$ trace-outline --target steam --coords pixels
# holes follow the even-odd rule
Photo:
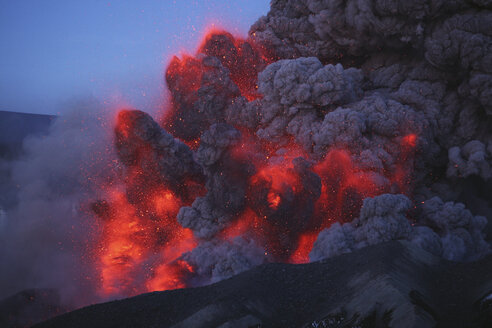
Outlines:
[[[26,156],[13,164],[12,171],[13,185],[18,186],[16,207],[2,212],[2,224],[0,232],[0,263],[1,271],[0,288],[2,298],[28,287],[57,287],[62,294],[64,302],[73,306],[84,304],[93,299],[95,270],[90,265],[90,244],[97,232],[94,221],[84,208],[98,192],[95,179],[111,179],[111,159],[114,155],[111,145],[112,137],[108,130],[112,120],[95,101],[89,100],[75,104],[70,113],[58,118],[52,123],[49,133],[46,137],[25,139],[24,145]],[[88,180],[88,172],[92,180]]]

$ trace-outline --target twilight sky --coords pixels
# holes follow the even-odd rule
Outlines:
[[[145,110],[149,110],[159,104],[164,94],[163,74],[169,57],[183,51],[194,52],[206,27],[214,24],[240,35],[246,35],[250,25],[259,17],[266,14],[269,8],[269,0],[111,0],[104,1],[93,0],[0,0],[0,40],[2,47],[0,54],[0,110],[51,114],[62,113],[68,100],[93,96],[111,104],[123,103]]]

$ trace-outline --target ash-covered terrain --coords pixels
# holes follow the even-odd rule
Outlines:
[[[306,263],[337,257],[329,269],[321,263],[285,269],[313,271],[283,288],[291,289],[318,283],[306,277],[316,274],[326,290],[350,292],[355,285],[343,277],[333,286],[317,272],[350,272],[370,290],[372,276],[352,266],[349,260],[369,251],[378,272],[399,276],[392,283],[403,295],[396,301],[389,292],[376,301],[374,294],[359,288],[361,300],[336,310],[335,303],[312,302],[310,288],[299,288],[297,297],[326,307],[299,320],[287,319],[293,326],[320,325],[322,321],[342,316],[355,327],[368,317],[377,326],[401,327],[401,322],[414,322],[415,327],[464,322],[448,318],[472,318],[477,326],[475,307],[481,307],[490,290],[485,277],[454,282],[449,276],[490,269],[492,204],[492,2],[480,0],[431,1],[337,0],[271,1],[271,11],[255,23],[245,39],[219,29],[210,29],[195,53],[172,58],[165,73],[170,99],[154,116],[129,107],[110,112],[91,102],[80,104],[72,113],[55,120],[47,137],[24,142],[27,155],[12,168],[12,181],[18,188],[18,205],[3,214],[5,223],[0,231],[1,298],[30,287],[57,288],[65,309],[147,292],[209,285],[253,268],[237,278],[196,291],[214,291],[235,281],[234,287],[257,291],[259,286],[246,286],[241,277],[251,275],[269,282],[278,264],[255,267],[267,263]],[[283,316],[263,313],[245,300],[236,302],[239,314],[256,317],[267,326],[280,324]],[[212,327],[240,317],[222,318],[221,306],[203,310]],[[404,268],[383,265],[404,256],[385,248],[405,244],[403,252],[426,255],[406,257]],[[477,289],[471,297],[455,302],[446,288]],[[162,302],[187,305],[174,300],[196,290],[162,293]],[[195,320],[191,307],[171,320]],[[94,315],[112,308],[131,301],[94,307]],[[288,304],[278,300],[279,311],[295,312]],[[457,304],[462,304],[464,313],[454,309]],[[77,312],[62,318],[79,318]]]

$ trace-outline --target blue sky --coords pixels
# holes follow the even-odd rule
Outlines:
[[[250,25],[269,10],[269,0],[213,0],[205,1],[177,0],[109,1],[87,0],[0,0],[0,39],[2,46],[0,53],[0,110],[55,114],[64,112],[66,103],[72,99],[93,96],[107,102],[122,102],[148,111],[160,102],[164,94],[163,74],[169,57],[181,51],[193,52],[208,25],[216,24],[241,35],[246,35]]]

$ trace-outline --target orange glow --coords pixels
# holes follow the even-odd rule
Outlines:
[[[250,235],[256,238],[263,234],[263,230],[265,222],[256,215],[252,209],[246,208],[244,212],[218,235],[220,238],[230,240],[236,237],[244,235]]]
[[[124,138],[128,138],[130,134],[130,132],[133,128],[133,122],[129,120],[127,116],[126,115],[122,115],[123,111],[120,111],[117,117],[116,131],[121,134]]]
[[[200,138],[197,138],[197,139],[186,141],[188,140],[182,140],[189,148],[193,150],[197,150],[200,144]]]
[[[205,69],[200,62],[192,57],[187,55],[183,55],[181,59],[175,56],[171,61],[169,65],[167,70],[166,75],[172,78],[179,78],[180,82],[179,87],[177,90],[178,92],[190,94],[197,91],[201,85],[201,81],[203,73]],[[170,80],[168,77],[168,81]]]
[[[277,209],[281,201],[281,198],[279,194],[275,193],[270,191],[267,197],[269,205],[272,209]]]
[[[291,164],[281,164],[277,165],[268,166],[262,169],[250,179],[253,186],[261,183],[265,183],[269,185],[268,201],[273,207],[277,208],[281,201],[281,193],[288,191],[296,192],[299,187],[300,182],[298,177],[292,170]]]
[[[178,260],[173,263],[167,263],[161,266],[156,270],[155,274],[156,278],[147,282],[147,289],[150,291],[173,290],[174,289],[185,288],[186,284],[184,278],[188,274],[193,272],[193,268],[184,260]]]
[[[197,244],[190,229],[182,229],[173,240],[169,241],[161,253],[161,262],[163,263],[155,268],[153,277],[146,282],[147,291],[155,291],[182,288],[186,287],[186,275],[195,271],[186,261],[178,259],[183,253],[191,251]]]
[[[416,147],[417,143],[417,135],[415,134],[411,134],[404,136],[402,139],[402,146],[404,147],[408,147],[412,148]]]
[[[298,242],[298,246],[296,250],[292,254],[289,261],[291,263],[297,264],[304,263],[309,263],[309,254],[313,247],[314,242],[315,242],[319,232],[311,232],[307,233],[301,235]]]
[[[124,195],[120,192],[114,190],[108,194],[110,200],[114,205],[114,217],[107,221],[104,227],[104,239],[101,248],[101,271],[102,293],[105,295],[116,294],[122,292],[126,294],[133,294],[139,292],[132,284],[131,279],[131,272],[141,261],[144,250],[142,246],[135,242],[134,236],[138,235],[143,229],[138,220],[132,207],[127,203]]]
[[[318,217],[325,218],[317,223],[317,228],[321,229],[329,226],[332,222],[339,221],[349,221],[358,216],[363,197],[372,197],[383,192],[374,179],[373,175],[369,172],[360,171],[353,163],[350,155],[347,151],[340,149],[335,149],[328,152],[324,159],[314,167],[314,171],[321,177],[322,183],[322,194],[317,203]]]
[[[154,206],[155,210],[159,216],[168,216],[172,215],[178,211],[180,202],[170,191],[164,191],[156,194],[153,198]]]
[[[173,279],[170,274],[165,274],[167,264],[178,259],[181,254],[191,250],[196,246],[196,242],[191,231],[180,226],[174,218],[182,204],[171,191],[163,189],[149,194],[140,206],[129,203],[125,194],[114,188],[108,188],[106,196],[111,206],[111,212],[104,223],[100,250],[101,294],[106,296],[122,293],[126,295],[133,295],[143,292],[157,290],[162,286],[171,286]],[[158,266],[155,272],[156,276],[149,278],[145,285],[141,285],[135,275],[149,256],[158,256],[164,265]],[[146,210],[137,209],[142,205]]]

